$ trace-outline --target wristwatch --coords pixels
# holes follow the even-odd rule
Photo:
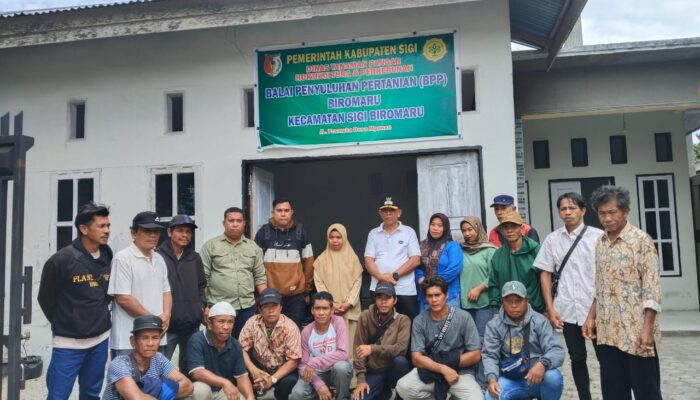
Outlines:
[[[273,375],[272,376],[271,374],[270,379],[272,383],[272,385],[274,385],[278,382],[277,378]]]
[[[392,278],[397,281],[400,279],[400,275],[396,272],[395,271],[392,275]]]

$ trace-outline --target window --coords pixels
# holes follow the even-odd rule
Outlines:
[[[86,102],[83,100],[79,101],[74,101],[70,102],[69,106],[70,118],[70,139],[85,139],[85,120]]]
[[[243,98],[245,114],[244,122],[246,127],[255,127],[255,109],[254,88],[245,88],[243,91],[244,98]]]
[[[184,132],[184,117],[183,112],[184,108],[184,102],[183,93],[171,93],[167,95],[167,104],[168,132]]]
[[[655,133],[656,162],[666,162],[673,161],[672,147],[671,132],[666,132],[664,133]]]
[[[195,179],[195,173],[193,169],[189,167],[181,167],[172,169],[155,169],[152,171],[153,175],[153,197],[152,195],[153,208],[160,218],[161,223],[165,229],[173,216],[180,214],[190,215],[196,221],[196,202]],[[167,239],[167,235],[163,232],[160,237],[159,243]],[[194,232],[193,234],[193,244],[194,242]]]
[[[535,169],[539,169],[550,168],[549,149],[547,140],[541,140],[537,141],[533,141],[534,167]]]
[[[609,137],[610,143],[610,155],[612,164],[627,164],[627,158],[626,137],[623,135],[614,135]]]
[[[473,70],[463,70],[461,76],[461,85],[462,107],[462,111],[472,111],[476,110],[475,97],[475,74]]]
[[[677,225],[677,218],[675,204],[673,175],[668,173],[663,175],[653,175],[637,176],[637,185],[639,204],[640,226],[650,235],[656,246],[660,264],[660,275],[665,276],[680,276],[680,270]]]
[[[588,166],[587,146],[587,142],[585,138],[575,138],[571,140],[571,149],[572,167],[583,167]]]
[[[73,222],[78,209],[82,205],[90,201],[96,200],[95,194],[96,190],[97,172],[85,172],[83,173],[69,174],[56,176],[52,193],[55,197],[54,226],[52,230],[54,250],[60,249],[70,244],[73,239],[77,237],[77,230],[74,226]]]
[[[0,118],[0,136],[5,136],[9,135],[10,121],[10,113],[8,112],[1,116]]]

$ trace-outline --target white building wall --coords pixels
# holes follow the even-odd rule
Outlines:
[[[150,169],[157,166],[192,165],[196,170],[198,236],[206,239],[221,232],[221,213],[226,207],[243,203],[241,160],[391,152],[482,145],[484,196],[487,200],[497,194],[516,192],[514,148],[513,95],[508,2],[501,0],[417,9],[318,18],[301,22],[290,22],[141,36],[2,50],[0,54],[0,113],[24,111],[24,133],[36,138],[35,147],[28,153],[25,264],[35,265],[35,296],[44,261],[56,250],[50,247],[53,233],[50,228],[55,205],[49,192],[54,175],[65,171],[98,170],[101,178],[97,198],[111,206],[112,234],[111,244],[116,251],[130,243],[128,228],[132,216],[139,211],[153,208]],[[477,110],[460,116],[463,139],[326,148],[313,150],[277,149],[258,153],[255,130],[243,127],[242,89],[254,85],[254,48],[305,42],[309,43],[368,36],[407,33],[439,29],[456,29],[460,67],[475,70]],[[184,91],[184,134],[165,134],[166,92]],[[50,329],[36,303],[28,351],[49,360]],[[86,99],[86,140],[68,141],[68,101]],[[487,225],[496,222],[490,213]]]
[[[629,221],[636,226],[640,226],[636,175],[670,173],[674,178],[681,270],[682,275],[677,277],[661,277],[663,296],[662,306],[664,310],[698,310],[697,270],[695,257],[694,232],[688,169],[687,165],[685,132],[682,112],[667,111],[625,114],[625,132],[623,132],[622,114],[533,120],[524,120],[526,163],[526,174],[529,184],[531,221],[542,237],[551,232],[551,216],[549,194],[549,181],[556,179],[570,179],[615,176],[615,184],[629,189],[631,197],[631,210]],[[673,162],[656,162],[654,135],[658,132],[672,132]],[[610,135],[626,135],[628,163],[613,165],[610,160],[609,139]],[[531,143],[536,140],[549,140],[550,169],[534,169]],[[571,138],[586,138],[588,149],[588,167],[572,167],[570,142]]]

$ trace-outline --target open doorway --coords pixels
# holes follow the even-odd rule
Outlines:
[[[429,216],[436,212],[443,212],[450,218],[454,236],[458,237],[460,220],[466,215],[485,216],[480,152],[477,148],[445,151],[318,158],[302,158],[278,160],[259,160],[243,161],[245,181],[248,196],[244,201],[247,207],[251,237],[270,218],[273,198],[289,198],[295,211],[294,218],[306,227],[316,257],[326,248],[326,228],[333,223],[341,223],[347,228],[348,238],[362,263],[368,232],[382,223],[377,211],[380,201],[386,196],[391,196],[402,208],[402,223],[415,229],[420,240],[426,236]],[[365,276],[362,294],[364,307],[369,299],[368,285],[369,277]]]

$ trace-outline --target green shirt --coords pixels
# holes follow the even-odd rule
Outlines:
[[[476,309],[485,307],[489,305],[489,301],[488,290],[482,291],[476,302],[469,301],[468,298],[469,291],[482,283],[488,289],[490,272],[490,261],[497,248],[492,247],[485,247],[472,256],[467,252],[463,250],[463,266],[460,274],[461,302],[462,308],[469,309]]]
[[[222,301],[230,303],[235,309],[239,310],[253,306],[255,302],[254,295],[255,287],[266,282],[262,251],[253,240],[243,237],[234,245],[222,234],[206,242],[203,246],[200,253],[203,263],[208,286],[207,302],[213,304]]]
[[[524,284],[527,290],[528,299],[530,304],[534,310],[541,313],[545,311],[544,303],[540,288],[539,275],[539,270],[532,265],[539,250],[539,244],[525,235],[522,244],[518,251],[512,252],[509,246],[506,244],[495,252],[491,259],[491,267],[488,293],[489,291],[490,304],[494,310],[498,310],[501,306],[501,291],[504,284],[510,281],[518,281]]]

